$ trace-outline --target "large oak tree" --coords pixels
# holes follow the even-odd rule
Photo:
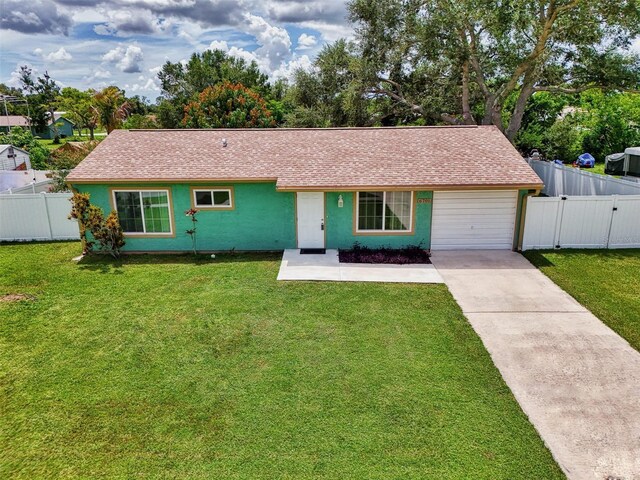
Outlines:
[[[356,27],[356,41],[352,46],[352,71],[365,96],[375,101],[383,98],[398,115],[409,115],[429,121],[462,124],[496,124],[513,141],[520,127],[528,100],[538,91],[576,93],[592,88],[627,91],[637,91],[640,87],[640,63],[637,56],[628,52],[628,48],[640,31],[640,10],[636,0],[353,0],[350,4],[350,16]]]

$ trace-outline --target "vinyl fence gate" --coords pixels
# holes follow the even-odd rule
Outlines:
[[[640,195],[609,195],[605,196],[591,196],[528,197],[522,250],[564,248],[640,248]]]

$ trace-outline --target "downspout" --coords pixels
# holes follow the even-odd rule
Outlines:
[[[526,218],[527,205],[527,201],[530,196],[536,196],[540,194],[541,189],[532,189],[527,192],[522,198],[520,208],[520,222],[519,222],[517,239],[515,247],[515,251],[521,252],[523,243],[524,230]]]

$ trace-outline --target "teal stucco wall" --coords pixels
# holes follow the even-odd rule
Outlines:
[[[351,248],[356,241],[364,246],[372,247],[387,246],[394,248],[398,248],[409,245],[420,245],[426,249],[430,248],[431,217],[433,192],[429,191],[413,192],[418,201],[414,203],[415,213],[415,227],[413,235],[378,235],[354,234],[353,230],[354,214],[354,200],[356,196],[356,192],[327,192],[326,197],[326,236],[327,248]],[[343,198],[343,207],[338,207],[338,198],[341,194]]]
[[[280,250],[288,248],[295,248],[296,237],[295,230],[295,193],[276,192],[274,183],[244,184],[233,184],[235,209],[231,210],[200,210],[197,216],[197,246],[199,250]],[[191,207],[190,187],[197,185],[181,184],[146,184],[137,186],[170,188],[173,202],[174,231],[175,237],[162,238],[144,237],[127,237],[124,251],[191,251],[191,237],[185,232],[192,227],[191,219],[183,213]],[[91,203],[99,206],[106,212],[111,211],[109,187],[116,187],[136,189],[134,185],[74,185],[77,190],[91,194]],[[224,183],[216,183],[215,186],[224,186]]]
[[[197,216],[197,249],[202,250],[281,250],[296,247],[295,192],[277,192],[274,183],[239,183],[233,184],[215,183],[215,187],[229,185],[233,187],[235,208],[231,210],[200,210]],[[325,198],[325,208],[326,248],[350,248],[356,242],[368,247],[385,246],[397,248],[409,245],[421,245],[425,249],[430,248],[431,213],[433,191],[416,192],[414,233],[410,235],[373,235],[353,234],[355,192],[327,192]],[[110,188],[123,188],[127,189],[159,187],[170,189],[173,205],[174,237],[127,237],[124,251],[191,251],[191,238],[185,232],[192,227],[190,219],[183,213],[191,207],[190,188],[198,184],[157,184],[107,185],[90,184],[74,185],[77,190],[91,194],[91,203],[100,207],[106,212],[111,212]],[[339,194],[343,197],[343,207],[338,207]]]

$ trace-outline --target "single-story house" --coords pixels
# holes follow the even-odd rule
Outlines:
[[[44,139],[55,139],[55,130],[56,128],[60,138],[66,138],[74,135],[73,129],[75,128],[75,123],[63,116],[61,112],[54,112],[54,123],[50,119],[46,129],[35,131],[34,135]]]
[[[189,208],[197,209],[197,244],[199,250],[280,250],[290,248],[348,248],[354,245],[399,247],[418,244],[427,249],[508,249],[517,248],[527,196],[537,193],[544,184],[496,126],[457,126],[451,127],[345,128],[313,129],[115,130],[66,177],[74,189],[91,194],[91,202],[107,211],[116,210],[127,238],[124,251],[187,251],[191,248]]]
[[[10,171],[19,170],[27,170],[31,169],[30,156],[28,152],[20,148],[7,144],[0,144],[0,170],[12,170]]]
[[[0,116],[0,132],[7,133],[12,127],[30,128],[30,123],[27,117],[19,115],[10,115],[8,116]],[[58,135],[62,138],[73,136],[73,129],[75,128],[75,124],[63,116],[58,112],[54,112],[55,124],[58,131]],[[42,130],[33,130],[34,135],[44,139],[53,139],[55,136],[53,121],[49,120],[47,127]]]

